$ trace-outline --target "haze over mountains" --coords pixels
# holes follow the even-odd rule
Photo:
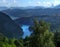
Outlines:
[[[4,6],[1,7],[0,5],[0,11],[8,9],[7,7],[2,7]]]
[[[14,7],[8,8],[3,10],[3,12],[7,13],[9,15],[11,15],[9,16],[13,19],[16,19],[20,17],[29,16],[27,17],[31,16],[35,16],[46,15],[46,14],[49,15],[57,15],[57,13],[60,17],[59,13],[60,15],[60,7],[59,9],[60,5],[56,5],[58,6],[53,6],[49,8],[41,7],[43,6],[39,6],[31,7],[33,6],[27,7]]]
[[[60,8],[60,5],[58,5],[53,8]]]
[[[2,11],[7,14],[14,20],[19,24],[29,24],[27,25],[31,24],[33,19],[38,18],[36,19],[40,19],[43,20],[41,19],[48,20],[52,23],[52,19],[54,24],[56,20],[56,23],[58,23],[60,16],[60,7],[59,9],[60,5],[56,6],[55,6],[50,8],[46,8],[38,6],[34,7],[12,7]],[[58,18],[58,22],[57,20]],[[54,16],[55,16],[55,17],[54,18]],[[43,17],[43,18],[42,19],[42,17]],[[57,19],[54,19],[55,18]],[[29,19],[29,20],[28,21],[28,19]],[[23,23],[23,21],[24,21],[24,22]]]

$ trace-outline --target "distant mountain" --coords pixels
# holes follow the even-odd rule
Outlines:
[[[38,8],[38,7],[34,9],[24,9],[16,8],[4,10],[3,12],[7,14],[11,17],[24,17],[29,16],[27,17],[31,16],[35,16],[48,15],[60,15],[60,9],[48,8],[44,8],[46,9]]]
[[[56,6],[53,8],[60,9],[60,4]]]
[[[1,7],[0,5],[0,11],[8,9],[7,7]]]
[[[42,8],[43,9],[47,7],[39,6],[28,6],[26,7],[10,7],[10,9],[35,9]]]
[[[3,35],[8,37],[9,38],[20,38],[23,33],[22,30],[19,25],[14,22],[7,14],[0,12],[0,33],[4,34]]]
[[[26,17],[22,17],[18,19],[15,20],[16,23],[20,25],[33,25],[34,23],[34,21],[33,23],[34,19],[39,20],[37,21],[42,20],[43,20],[50,23],[51,25],[51,29],[55,29],[55,30],[60,28],[60,16],[51,16],[47,15],[49,16],[36,16]]]
[[[26,16],[27,16],[27,14],[25,10],[19,9],[13,8],[15,9],[10,8],[12,9],[3,10],[2,12],[6,13],[7,14],[13,19],[16,18],[15,19],[19,17]],[[13,18],[13,17],[14,17],[15,18]]]
[[[60,16],[54,16],[45,15],[41,16],[36,16],[24,17],[19,18],[15,20],[13,20],[20,24],[26,25],[30,25],[33,24],[33,20],[35,19],[40,20],[44,20],[52,23],[57,22],[55,23],[59,22],[60,18]],[[24,22],[23,23],[23,21],[24,21]]]

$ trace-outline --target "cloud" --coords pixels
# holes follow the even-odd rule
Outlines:
[[[60,0],[54,0],[53,4],[54,4],[55,7],[57,5],[60,4]]]
[[[40,2],[36,2],[37,5],[40,5],[42,3]]]
[[[51,7],[52,6],[51,2],[43,2],[43,4],[42,5],[46,7]]]
[[[55,6],[59,4],[60,4],[60,0],[53,0],[49,1],[51,0],[48,0],[44,1],[36,1],[32,2],[34,1],[29,1],[29,5],[32,6],[42,6],[47,7],[51,7],[52,5]]]
[[[14,1],[10,0],[0,0],[0,6],[12,7],[13,6],[18,6],[18,4],[17,0],[12,0]]]
[[[51,2],[44,2],[46,1],[42,2],[36,1],[38,2],[30,2],[28,3],[32,6],[39,6],[50,7],[52,6]]]
[[[34,1],[30,0],[26,2],[25,2],[18,0],[0,0],[0,6],[5,6],[9,7],[14,6],[38,6],[51,7],[53,3],[54,7],[55,6],[59,4],[60,4],[60,0],[48,1],[39,1],[41,0],[37,1],[33,0]]]

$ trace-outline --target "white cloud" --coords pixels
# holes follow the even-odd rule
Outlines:
[[[0,6],[8,6],[6,7],[17,6],[38,6],[51,7],[53,3],[54,7],[55,6],[59,4],[60,4],[60,0],[54,0],[54,2],[52,1],[53,2],[47,1],[48,2],[44,1],[43,2],[39,1],[34,1],[34,2],[31,0],[29,2],[23,3],[25,2],[22,3],[17,0],[0,0]],[[1,5],[1,4],[2,4],[3,5]]]
[[[34,2],[33,4],[37,6],[41,6],[42,3],[40,2]]]
[[[54,4],[55,7],[57,5],[60,4],[60,0],[54,0],[53,4]]]
[[[36,2],[37,5],[40,5],[42,3],[40,2]]]
[[[5,6],[9,7],[14,6],[19,6],[16,4],[18,4],[16,0],[11,1],[13,0],[0,0],[0,6]]]
[[[42,5],[46,7],[51,7],[52,6],[51,2],[43,2],[43,4]]]
[[[30,5],[35,6],[39,6],[50,7],[52,6],[51,2],[30,2],[29,1]]]
[[[47,7],[51,7],[52,5],[55,6],[59,4],[60,4],[60,0],[53,0],[51,1],[42,1],[44,2],[38,1],[33,2],[31,1],[30,0],[29,5],[34,6],[42,6]]]

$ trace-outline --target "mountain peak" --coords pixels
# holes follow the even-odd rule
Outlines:
[[[60,8],[60,4],[54,7],[55,8]]]

